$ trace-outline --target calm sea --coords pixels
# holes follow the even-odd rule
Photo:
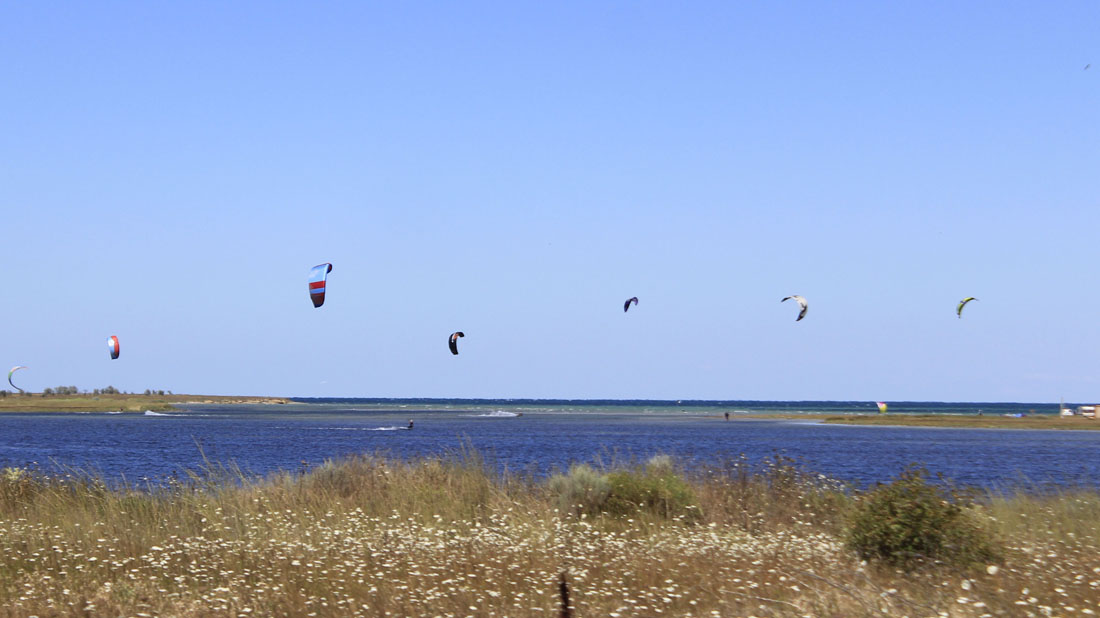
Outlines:
[[[98,473],[109,479],[159,479],[201,469],[204,461],[235,465],[252,474],[291,470],[358,453],[382,453],[401,458],[452,453],[472,447],[494,466],[542,475],[576,462],[614,463],[641,460],[656,454],[670,454],[687,466],[718,465],[742,457],[757,465],[778,454],[795,459],[808,470],[860,485],[889,480],[914,462],[959,484],[1005,489],[1048,485],[1100,487],[1100,431],[1054,431],[838,426],[795,420],[755,420],[738,417],[766,413],[875,413],[873,402],[438,400],[308,399],[289,405],[192,405],[171,413],[0,414],[0,466],[70,467]],[[890,414],[1055,414],[1058,404],[954,403],[890,403]]]

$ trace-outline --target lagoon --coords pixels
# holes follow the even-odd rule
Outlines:
[[[957,484],[995,489],[1071,486],[1100,487],[1100,432],[846,426],[785,419],[747,419],[746,414],[862,412],[866,402],[550,402],[503,400],[349,400],[315,400],[287,405],[188,405],[175,412],[58,414],[44,413],[11,413],[0,416],[0,466],[30,466],[48,470],[71,468],[94,472],[112,481],[158,479],[200,470],[205,463],[234,464],[247,474],[263,475],[278,470],[296,470],[354,454],[379,452],[399,459],[443,455],[471,447],[498,469],[543,475],[578,462],[613,464],[669,453],[687,467],[719,465],[742,458],[760,465],[776,455],[792,458],[808,470],[862,486],[892,479],[908,465],[917,463]],[[980,408],[996,414],[1035,410],[1036,404],[908,404],[895,407],[911,413],[971,413]],[[413,430],[405,430],[409,420],[416,421]]]

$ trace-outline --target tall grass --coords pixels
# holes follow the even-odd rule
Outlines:
[[[405,461],[379,455],[365,455],[261,478],[250,477],[231,466],[213,465],[165,484],[109,486],[95,475],[4,469],[0,479],[0,615],[83,615],[556,616],[562,611],[562,582],[568,582],[568,603],[577,616],[739,616],[1004,615],[1068,615],[1100,611],[1100,498],[1094,490],[1039,497],[1026,494],[987,497],[967,511],[1005,540],[1003,559],[968,567],[942,562],[907,574],[881,561],[864,562],[843,543],[863,493],[819,477],[779,457],[760,467],[742,459],[685,471],[665,457],[630,466],[578,467],[550,479],[500,474],[472,450],[448,456]]]

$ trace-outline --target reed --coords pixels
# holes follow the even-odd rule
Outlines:
[[[965,568],[939,563],[908,574],[882,563],[861,561],[843,542],[850,514],[863,492],[825,479],[779,457],[762,466],[739,460],[683,471],[666,459],[640,465],[591,468],[593,474],[615,479],[635,496],[655,493],[679,504],[634,500],[638,508],[574,509],[550,479],[500,473],[476,451],[408,461],[382,455],[365,455],[254,479],[231,466],[214,465],[166,482],[108,484],[92,473],[4,469],[0,476],[0,616],[120,615],[205,616],[293,615],[360,616],[699,616],[1064,615],[1100,612],[1100,499],[1095,491],[984,496],[973,512],[1006,541],[1002,561]]]

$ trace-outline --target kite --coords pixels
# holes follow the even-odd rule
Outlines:
[[[12,381],[12,375],[17,371],[21,369],[26,369],[26,366],[15,366],[9,371],[8,378],[9,384],[21,393],[24,393],[23,389],[20,388],[14,385]]]
[[[628,310],[632,303],[636,306],[638,303],[638,298],[636,297],[632,297],[625,302],[624,307],[624,313]]]
[[[806,315],[808,308],[808,303],[804,297],[797,295],[794,295],[783,298],[781,302],[794,299],[800,306],[800,311],[795,321],[800,321]]]
[[[957,306],[957,315],[961,320],[961,314],[965,306],[971,301],[978,300],[977,298],[971,297],[967,297],[960,301]]]
[[[113,335],[108,338],[107,343],[108,348],[111,359],[119,359],[120,347],[118,337]]]
[[[464,337],[464,333],[460,331],[450,334],[449,341],[449,347],[452,354],[456,355],[458,354],[457,341],[458,337]]]
[[[309,276],[309,289],[310,297],[315,308],[321,307],[323,305],[325,298],[327,274],[333,269],[331,263],[324,263],[311,268]]]

